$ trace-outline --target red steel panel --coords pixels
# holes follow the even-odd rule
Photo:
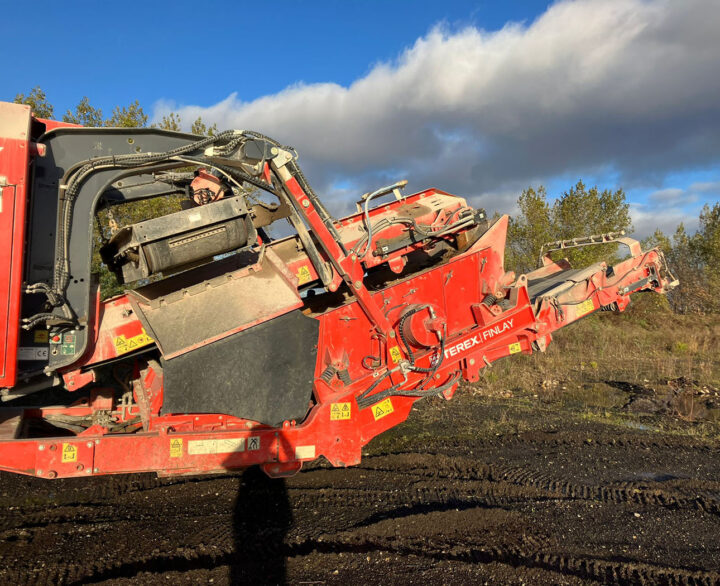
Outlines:
[[[364,284],[362,260],[354,254],[344,256],[295,179],[285,180],[294,198],[307,211],[307,218],[337,274],[341,274],[355,295],[315,316],[320,323],[314,390],[315,404],[303,422],[287,421],[275,428],[221,414],[159,414],[159,405],[145,407],[144,432],[141,428],[138,405],[114,412],[131,424],[126,433],[107,433],[98,423],[76,436],[27,439],[0,438],[0,469],[49,478],[150,471],[168,475],[213,472],[259,464],[271,475],[286,475],[298,471],[303,463],[324,456],[334,467],[358,464],[362,446],[379,434],[405,420],[418,397],[383,391],[420,389],[426,386],[443,389],[443,397],[450,399],[460,378],[474,382],[483,368],[511,354],[544,350],[554,331],[613,302],[620,311],[627,307],[629,293],[641,288],[665,292],[667,283],[659,277],[664,260],[657,250],[637,254],[615,266],[610,274],[603,266],[580,282],[572,283],[550,298],[530,301],[526,277],[505,272],[503,264],[508,217],[501,218],[468,249],[443,263],[398,279],[375,291]],[[0,176],[5,177],[0,212],[0,322],[7,331],[0,332],[1,386],[11,386],[15,379],[28,168],[30,111],[28,107],[0,103]],[[63,375],[68,388],[77,388],[94,380],[92,366],[151,343],[124,295],[98,304],[93,340],[84,357]],[[418,370],[402,369],[399,365],[409,352],[401,339],[401,318],[405,309],[423,304],[432,308],[443,327],[443,346],[416,347],[412,353]],[[23,417],[29,419],[58,415],[86,416],[112,407],[112,392],[104,394],[97,390],[95,398],[64,407],[24,410]],[[160,380],[134,384],[133,394],[162,392]],[[441,192],[429,191],[381,207],[385,211]],[[503,306],[482,302],[488,296],[507,300]],[[529,279],[556,271],[550,266],[529,275]],[[355,215],[342,221],[341,232],[348,231]],[[327,366],[332,366],[339,376],[322,377]],[[371,401],[361,395],[376,382]],[[392,253],[402,257],[411,248]],[[292,267],[293,274],[303,267],[301,263]],[[157,393],[146,400],[159,401]],[[657,282],[646,279],[655,274]]]
[[[0,387],[13,386],[16,379],[23,255],[28,177],[29,139],[31,115],[31,107],[17,104],[0,103],[0,329]]]

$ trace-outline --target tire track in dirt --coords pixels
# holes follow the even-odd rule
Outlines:
[[[720,483],[699,481],[694,479],[688,481],[687,491],[697,496],[687,496],[683,490],[669,490],[659,483],[626,481],[616,485],[591,485],[557,478],[547,473],[538,472],[526,467],[508,465],[480,464],[462,458],[413,454],[406,454],[413,462],[401,457],[397,463],[394,459],[381,463],[376,463],[374,458],[364,461],[361,466],[366,470],[389,471],[406,474],[410,476],[465,481],[472,480],[508,483],[525,487],[531,487],[564,498],[616,503],[628,503],[664,507],[672,509],[692,508],[720,516],[720,499],[712,495],[720,494]],[[378,457],[382,460],[400,455]],[[682,485],[682,479],[677,479],[676,485]]]
[[[480,482],[469,480],[466,487],[422,486],[411,484],[399,489],[335,488],[328,487],[322,489],[295,487],[288,487],[289,500],[294,510],[323,507],[343,508],[351,510],[357,507],[367,506],[368,502],[381,503],[385,506],[403,506],[441,504],[466,504],[490,506],[500,506],[523,501],[529,498],[540,501],[548,498],[543,490],[529,491],[522,487],[500,486],[493,482]],[[99,523],[112,524],[138,520],[138,512],[129,506],[120,507],[116,504],[101,504],[90,506],[84,501],[70,505],[65,505],[52,509],[30,509],[16,508],[11,515],[6,515],[0,528],[0,539],[15,531],[42,528],[52,525],[91,525]],[[152,509],[152,518],[163,519],[172,516],[176,518],[202,518],[228,515],[209,507],[189,510],[177,505],[167,506],[161,505]],[[216,495],[221,496],[231,496],[238,490],[234,484],[227,490],[216,486]],[[146,515],[142,520],[149,521]]]
[[[481,464],[459,458],[413,454],[405,454],[366,459],[361,469],[414,477],[412,482],[403,481],[401,489],[369,490],[365,487],[321,488],[288,487],[290,503],[295,510],[321,506],[336,509],[351,509],[365,507],[368,502],[381,503],[386,507],[451,504],[462,506],[501,506],[529,500],[538,501],[562,498],[594,501],[618,504],[625,503],[674,509],[696,509],[717,515],[720,511],[720,501],[702,495],[687,497],[680,491],[650,486],[646,483],[625,482],[620,486],[604,486],[581,484],[555,478],[546,473],[535,472],[526,468],[505,465]],[[46,507],[16,508],[2,520],[0,538],[12,538],[18,532],[65,524],[73,525],[120,524],[139,520],[135,508],[117,503],[92,505],[82,499],[78,502],[50,509]],[[189,509],[176,503],[153,508],[151,517],[139,519],[145,522],[170,518],[183,519],[228,517],[229,513],[206,507]],[[167,488],[169,484],[143,483],[137,486],[132,483],[108,487],[115,497],[128,493]],[[230,498],[237,490],[237,479],[215,479],[214,488],[215,493]],[[458,480],[462,486],[420,485],[421,480]],[[313,471],[309,471],[301,480],[312,484]],[[693,482],[689,486],[695,494],[703,483]]]
[[[221,479],[213,475],[184,477],[159,477],[154,474],[146,474],[107,476],[99,476],[87,479],[67,479],[55,480],[50,483],[46,480],[41,480],[39,485],[33,487],[37,492],[31,496],[22,491],[15,494],[6,494],[0,497],[0,506],[22,508],[26,510],[41,509],[50,504],[91,504],[96,501],[106,503],[111,499],[131,493],[143,492],[189,484],[208,484],[223,480],[235,480],[241,475],[237,472],[224,475]],[[45,492],[52,485],[52,497]],[[5,479],[14,477],[5,474]],[[33,482],[39,479],[29,478]],[[23,480],[29,480],[21,476]]]
[[[462,543],[425,534],[427,526],[420,523],[416,535],[394,535],[390,523],[397,519],[378,521],[365,526],[359,531],[324,532],[316,538],[306,537],[278,545],[282,556],[295,558],[314,554],[362,554],[378,552],[429,558],[438,562],[488,563],[497,562],[516,568],[540,568],[557,573],[605,583],[626,584],[672,584],[694,586],[720,584],[720,573],[671,567],[655,564],[556,553],[546,536],[525,534],[515,521],[501,536],[495,532],[506,516],[503,512],[495,522],[483,510],[478,519],[491,527],[483,543]],[[10,584],[83,584],[99,582],[113,578],[132,577],[142,573],[161,573],[168,568],[185,572],[232,565],[235,546],[232,536],[215,534],[213,544],[201,543],[138,557],[127,561],[113,560],[63,564],[45,569],[7,573],[6,578]],[[447,526],[457,519],[444,523],[442,517],[447,511],[429,520],[435,526]],[[265,545],[258,543],[255,550],[258,555],[268,555]],[[421,520],[429,515],[421,511],[416,516]]]
[[[588,441],[589,433],[556,434],[541,432],[490,441],[511,463],[497,462],[473,445],[477,457],[468,457],[466,445],[438,448],[434,454],[410,452],[366,457],[358,467],[338,471],[318,464],[284,483],[292,525],[265,523],[265,493],[244,483],[242,475],[162,479],[149,476],[91,479],[86,485],[74,480],[54,484],[56,495],[35,479],[25,485],[42,487],[31,503],[22,491],[12,492],[2,478],[3,501],[14,504],[0,516],[1,582],[17,584],[79,584],[142,576],[163,581],[165,571],[184,572],[191,577],[238,564],[239,546],[244,548],[242,564],[260,564],[266,558],[292,560],[329,583],[334,579],[325,566],[342,553],[363,561],[366,554],[394,555],[406,572],[412,572],[411,556],[439,566],[497,564],[505,568],[503,576],[524,581],[533,569],[585,581],[624,584],[720,584],[717,563],[710,558],[717,550],[712,541],[720,506],[720,480],[705,471],[715,451],[693,441],[649,439],[643,445],[703,459],[703,478],[670,476],[668,481],[622,480],[608,482],[571,480],[574,468],[566,465],[578,450],[592,460],[598,446],[617,448],[616,456],[633,455],[640,444],[631,436],[611,441]],[[598,511],[594,518],[615,523],[631,513],[640,504],[646,529],[657,516],[690,533],[702,522],[705,534],[699,541],[671,544],[669,558],[661,553],[608,547],[591,533],[585,537],[579,513]],[[542,468],[540,454],[556,455],[557,446],[565,446],[565,477]],[[83,545],[115,536],[132,536],[112,543],[112,552]],[[240,535],[259,526],[262,522],[262,534],[255,540],[239,541]],[[685,557],[698,542],[707,554]],[[44,556],[37,554],[47,542],[53,546]],[[542,447],[528,455],[523,445]],[[620,471],[632,465],[623,461]],[[244,501],[237,500],[241,488]]]

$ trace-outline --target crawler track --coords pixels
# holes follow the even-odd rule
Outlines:
[[[0,475],[0,540],[0,582],[21,584],[146,583],[247,582],[406,583],[489,581],[539,583],[720,584],[720,471],[717,448],[692,439],[628,434],[610,440],[591,426],[579,431],[521,434],[473,444],[434,446],[434,453],[405,452],[367,457],[359,467],[337,471],[319,465],[287,481],[271,481],[253,471],[229,476],[165,479],[146,476],[51,482]]]

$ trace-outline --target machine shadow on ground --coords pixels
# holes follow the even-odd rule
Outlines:
[[[232,527],[235,545],[235,551],[230,568],[229,579],[230,584],[284,584],[286,580],[286,564],[284,546],[285,537],[293,522],[292,512],[284,479],[269,478],[258,466],[247,469],[239,478],[239,487],[233,513]]]

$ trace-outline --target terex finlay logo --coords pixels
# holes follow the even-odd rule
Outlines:
[[[499,324],[485,330],[461,342],[456,344],[445,350],[444,354],[445,358],[455,356],[468,350],[474,346],[479,345],[492,338],[505,332],[513,327],[514,318],[510,318]]]

